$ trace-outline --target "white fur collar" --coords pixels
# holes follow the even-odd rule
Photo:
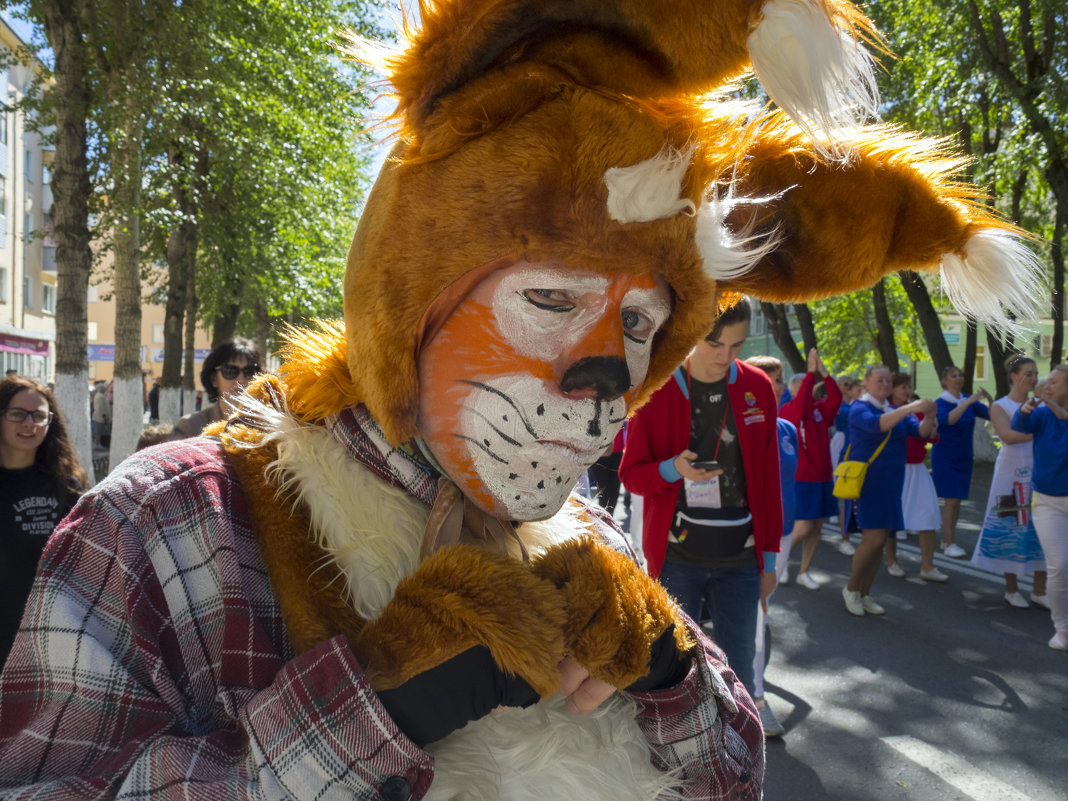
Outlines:
[[[937,397],[939,400],[943,400],[954,405],[959,405],[968,396],[963,394],[959,397],[953,396],[947,389]]]

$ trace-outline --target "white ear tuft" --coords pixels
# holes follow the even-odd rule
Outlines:
[[[695,204],[687,198],[681,197],[682,182],[695,150],[691,147],[684,151],[667,146],[655,156],[632,166],[611,168],[606,171],[604,179],[608,189],[607,209],[611,218],[621,223],[644,222],[668,218],[682,212],[693,213]]]
[[[875,78],[873,60],[865,48],[835,24],[821,0],[769,0],[762,9],[763,18],[748,38],[748,49],[755,74],[768,95],[809,135],[821,157],[847,162],[852,150],[841,139],[856,131],[859,122],[878,118],[879,91]]]
[[[725,220],[732,210],[743,205],[758,205],[777,198],[782,195],[758,198],[738,198],[734,196],[732,188],[729,184],[726,192],[720,193],[713,187],[709,197],[698,210],[695,240],[704,260],[703,268],[706,275],[715,280],[727,280],[740,278],[779,246],[779,239],[777,231],[764,234],[754,234],[755,214],[749,224],[738,232],[732,232],[725,224]]]
[[[1040,299],[1046,295],[1042,285],[1043,267],[1036,255],[1017,236],[1006,230],[989,228],[979,230],[965,243],[962,254],[948,252],[942,256],[941,273],[946,293],[957,310],[997,330],[1019,331],[1019,327],[1007,318],[1006,310],[1019,319],[1034,319]]]

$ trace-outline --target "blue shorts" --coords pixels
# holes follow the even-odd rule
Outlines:
[[[817,482],[795,481],[795,520],[815,520],[832,517],[838,514],[837,502],[833,494],[833,481]]]

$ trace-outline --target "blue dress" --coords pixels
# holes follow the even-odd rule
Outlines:
[[[933,444],[931,451],[932,475],[938,497],[968,499],[974,459],[973,452],[973,436],[976,416],[989,420],[989,408],[981,403],[974,403],[965,410],[958,421],[950,426],[948,416],[958,405],[940,397],[936,401],[939,440]]]
[[[901,500],[904,483],[906,456],[906,440],[908,436],[919,436],[919,421],[910,414],[891,429],[889,440],[881,452],[869,465],[856,510],[858,524],[861,529],[886,529],[896,531],[904,528]],[[858,400],[851,405],[849,417],[849,434],[851,442],[850,461],[867,461],[887,435],[878,426],[883,411],[869,402]]]

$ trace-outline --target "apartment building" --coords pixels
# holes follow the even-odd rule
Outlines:
[[[52,206],[50,167],[52,152],[42,147],[39,135],[28,128],[25,110],[16,107],[28,90],[35,74],[44,74],[45,68],[39,61],[27,57],[25,45],[7,23],[0,19],[0,44],[9,66],[0,68],[0,370],[13,369],[42,381],[50,380],[54,374],[55,354],[56,265],[52,223],[49,213]]]

